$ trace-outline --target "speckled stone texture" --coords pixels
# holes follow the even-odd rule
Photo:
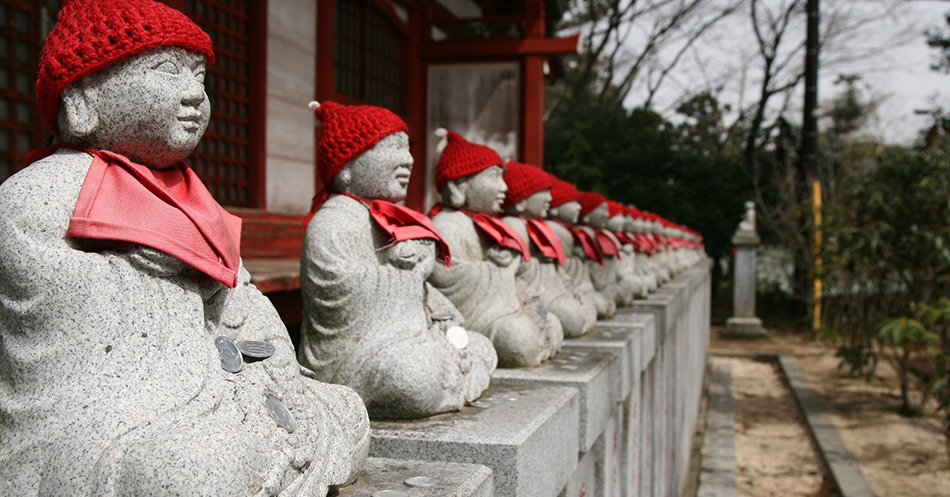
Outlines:
[[[0,186],[0,382],[0,480],[6,495],[228,495],[257,493],[261,495],[325,495],[328,485],[346,483],[356,475],[368,449],[368,421],[360,399],[346,387],[321,384],[302,375],[286,330],[270,302],[250,282],[242,267],[237,288],[230,290],[161,252],[137,245],[105,242],[93,250],[63,236],[92,156],[64,149],[13,176]],[[236,374],[224,371],[214,342],[216,336],[269,342],[277,349],[272,357],[248,363]],[[297,429],[289,434],[268,413],[264,404],[269,395],[278,398],[296,420]]]
[[[574,291],[573,286],[558,274],[558,266],[555,260],[543,257],[529,237],[525,220],[517,216],[504,216],[503,221],[517,231],[527,246],[531,248],[531,260],[520,264],[516,276],[523,294],[537,295],[543,305],[557,317],[562,326],[565,338],[580,336],[591,331],[597,316],[596,309],[593,304]]]
[[[64,236],[93,157],[86,153],[63,148],[0,184],[0,493],[7,495],[326,495],[329,486],[352,482],[368,454],[369,422],[361,401],[350,388],[313,381],[297,363],[291,341],[273,306],[249,281],[248,271],[238,267],[236,288],[230,289],[168,254],[135,243],[71,238]],[[121,153],[152,169],[163,169],[185,158],[196,147],[208,122],[210,106],[203,87],[205,58],[179,48],[164,47],[129,57],[74,83],[63,92],[58,121],[66,143]],[[236,373],[224,369],[216,338],[267,342],[274,349],[269,358],[247,359]],[[139,208],[119,190],[113,199]],[[167,185],[169,192],[179,192],[178,185]],[[104,36],[127,36],[118,30]]]
[[[492,469],[495,495],[510,497],[549,497],[561,491],[578,465],[578,394],[575,389],[563,387],[544,387],[534,388],[510,385],[492,385],[480,399],[458,413],[443,414],[415,421],[372,421],[371,456],[378,457],[472,463],[485,465]]]
[[[595,453],[587,452],[580,455],[580,459],[575,471],[571,476],[567,483],[558,495],[558,497],[590,497],[603,494],[598,492],[595,468]]]
[[[336,497],[373,497],[378,492],[390,492],[391,497],[405,496],[418,497],[490,497],[494,495],[492,481],[492,471],[484,465],[441,462],[432,462],[412,460],[400,460],[381,458],[369,458],[364,466],[364,470],[353,484],[340,489]]]
[[[577,389],[579,393],[580,409],[580,421],[578,427],[580,450],[584,452],[588,451],[603,430],[606,422],[616,409],[620,400],[618,384],[620,380],[618,360],[616,354],[573,350],[563,350],[551,361],[538,367],[510,369],[500,368],[493,374],[492,385],[528,385],[537,387],[550,386],[569,386]]]
[[[616,302],[607,298],[604,294],[595,289],[593,285],[582,248],[575,241],[571,232],[567,226],[555,221],[546,221],[561,240],[566,259],[565,263],[558,267],[558,274],[568,283],[569,287],[585,301],[585,305],[593,305],[598,319],[610,319],[616,311]]]
[[[620,261],[619,257],[604,255],[602,264],[587,259],[586,263],[593,286],[600,292],[615,302],[618,308],[627,306],[633,301],[633,288],[621,286],[618,271]],[[596,239],[595,231],[590,227],[586,226],[581,229],[587,230],[592,239]],[[619,246],[619,241],[615,240]],[[608,235],[612,237],[612,233]]]
[[[452,301],[465,318],[466,326],[490,338],[498,354],[500,367],[534,366],[555,355],[563,342],[563,331],[557,318],[541,304],[540,298],[528,298],[520,293],[516,281],[516,274],[521,263],[520,257],[505,249],[499,249],[508,253],[501,264],[495,254],[499,253],[498,244],[489,244],[477,230],[476,226],[469,214],[447,207],[432,218],[433,222],[451,248],[454,260],[451,268],[437,263],[429,281]]]
[[[592,332],[584,336],[565,340],[564,350],[574,350],[613,353],[618,357],[619,378],[618,385],[618,398],[623,400],[629,392],[632,384],[637,378],[639,374],[640,351],[642,332],[642,327],[630,326],[611,328],[597,328]]]
[[[482,394],[499,359],[486,336],[459,328],[464,319],[452,303],[426,281],[436,264],[436,245],[432,238],[411,239],[394,243],[374,220],[368,204],[344,195],[332,195],[311,219],[306,231],[301,262],[301,288],[304,311],[298,360],[321,380],[350,386],[361,395],[372,419],[408,419],[457,410]],[[406,162],[411,163],[407,141],[388,140],[402,133],[385,138],[342,169],[333,188],[370,200],[380,196],[384,200],[402,200],[408,180],[408,169],[403,183],[393,182],[393,172]],[[460,348],[449,341],[446,334],[453,326],[467,344]]]

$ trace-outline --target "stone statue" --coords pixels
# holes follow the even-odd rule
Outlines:
[[[319,383],[297,364],[291,341],[273,306],[251,283],[238,255],[241,220],[221,209],[193,172],[182,163],[198,143],[209,121],[210,106],[203,83],[206,62],[214,58],[209,37],[183,14],[152,0],[74,0],[65,2],[40,58],[36,94],[40,114],[64,142],[0,185],[0,391],[0,487],[5,495],[326,495],[329,487],[354,480],[368,452],[368,417],[358,396],[346,387]]]
[[[578,337],[592,330],[597,317],[595,308],[573,292],[566,281],[558,274],[558,267],[567,261],[561,240],[543,220],[547,215],[552,196],[550,190],[553,183],[551,176],[538,167],[509,160],[505,166],[504,179],[508,187],[504,208],[507,215],[502,218],[504,222],[514,228],[531,251],[531,260],[520,264],[516,275],[518,283],[524,286],[523,292],[540,296],[542,304],[557,316],[566,337]]]
[[[639,274],[633,243],[626,235],[625,230],[626,225],[625,206],[613,200],[608,200],[608,219],[606,223],[606,228],[618,241],[620,252],[616,266],[617,275],[620,285],[636,297],[645,297],[649,294],[647,281]]]
[[[413,161],[404,122],[390,111],[374,106],[345,106],[332,102],[316,105],[315,115],[321,123],[317,150],[318,172],[327,189],[317,194],[314,211],[305,235],[301,266],[303,317],[298,361],[315,372],[319,380],[350,386],[360,394],[372,419],[421,417],[459,409],[482,394],[498,361],[489,339],[460,327],[462,316],[440,292],[426,283],[438,257],[446,262],[449,258],[448,248],[427,216],[391,203],[405,200]]]
[[[492,339],[501,367],[534,366],[554,356],[563,342],[563,330],[556,316],[540,303],[540,297],[520,294],[516,281],[516,275],[522,259],[530,260],[528,250],[520,236],[495,215],[501,213],[507,187],[503,178],[502,160],[495,151],[485,146],[470,143],[456,133],[451,131],[444,135],[447,141],[436,169],[436,187],[442,194],[442,204],[431,211],[433,222],[451,249],[453,258],[451,267],[437,262],[429,281],[452,301],[465,318],[467,327]]]
[[[551,190],[552,198],[548,223],[561,240],[567,261],[559,268],[559,273],[577,295],[585,301],[585,305],[593,305],[598,319],[611,319],[616,311],[616,302],[594,288],[587,264],[587,260],[602,261],[602,255],[596,243],[584,230],[577,226],[581,206],[577,199],[580,194],[573,185],[552,175],[553,183]]]
[[[613,234],[606,227],[609,216],[609,210],[607,200],[603,195],[593,192],[585,192],[580,194],[578,199],[581,205],[580,218],[580,223],[587,234],[596,241],[603,255],[603,259],[601,263],[594,261],[587,262],[593,284],[596,289],[604,293],[608,298],[613,299],[618,307],[629,306],[633,299],[633,290],[620,286],[617,269],[621,255],[619,242]]]
[[[631,242],[629,245],[625,245],[625,250],[632,249],[632,256],[636,273],[640,276],[646,288],[647,293],[655,291],[658,287],[656,276],[650,268],[649,248],[650,244],[646,242],[639,230],[638,225],[639,210],[631,206],[627,206],[624,215],[624,230],[627,237]]]
[[[738,227],[738,231],[752,233],[756,233],[756,215],[754,202],[750,201],[745,201],[745,211],[742,219]]]

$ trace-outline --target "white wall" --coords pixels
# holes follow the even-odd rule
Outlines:
[[[308,213],[314,190],[315,158],[313,112],[306,106],[315,97],[316,28],[316,1],[269,1],[267,26],[266,177],[266,207],[268,211],[296,214]]]

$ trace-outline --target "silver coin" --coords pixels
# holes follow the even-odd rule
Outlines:
[[[271,396],[266,399],[265,405],[268,411],[271,416],[281,428],[285,429],[289,434],[296,430],[296,423],[291,413],[286,408],[279,399]]]
[[[261,359],[267,358],[273,355],[276,350],[275,346],[267,342],[252,340],[247,340],[238,342],[237,346],[243,354],[249,357]]]
[[[411,497],[407,492],[396,490],[383,490],[372,493],[370,497]]]
[[[220,359],[223,369],[232,373],[237,373],[243,368],[243,362],[241,354],[238,348],[230,338],[220,336],[215,339],[215,345],[219,352]]]
[[[431,313],[430,318],[435,321],[441,321],[450,320],[454,318],[454,315],[450,313],[435,313],[437,314],[432,314]]]
[[[435,477],[421,476],[417,476],[406,479],[404,482],[405,485],[411,487],[433,487],[437,486],[441,484],[441,480]]]

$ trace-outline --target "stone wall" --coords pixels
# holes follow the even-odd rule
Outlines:
[[[534,368],[498,369],[485,396],[459,412],[408,422],[372,422],[371,455],[383,461],[423,460],[432,462],[463,463],[479,480],[478,492],[452,487],[432,488],[432,494],[561,497],[663,497],[680,495],[687,472],[693,434],[697,421],[709,337],[711,264],[706,260],[682,272],[646,299],[639,300],[609,321],[600,321],[590,335],[566,340],[564,349],[553,360]],[[340,495],[373,495],[358,484],[343,490]],[[423,476],[438,478],[440,465],[430,465]],[[491,470],[490,485],[478,471],[484,465]],[[387,488],[410,496],[405,484]],[[451,481],[459,480],[456,464]]]

